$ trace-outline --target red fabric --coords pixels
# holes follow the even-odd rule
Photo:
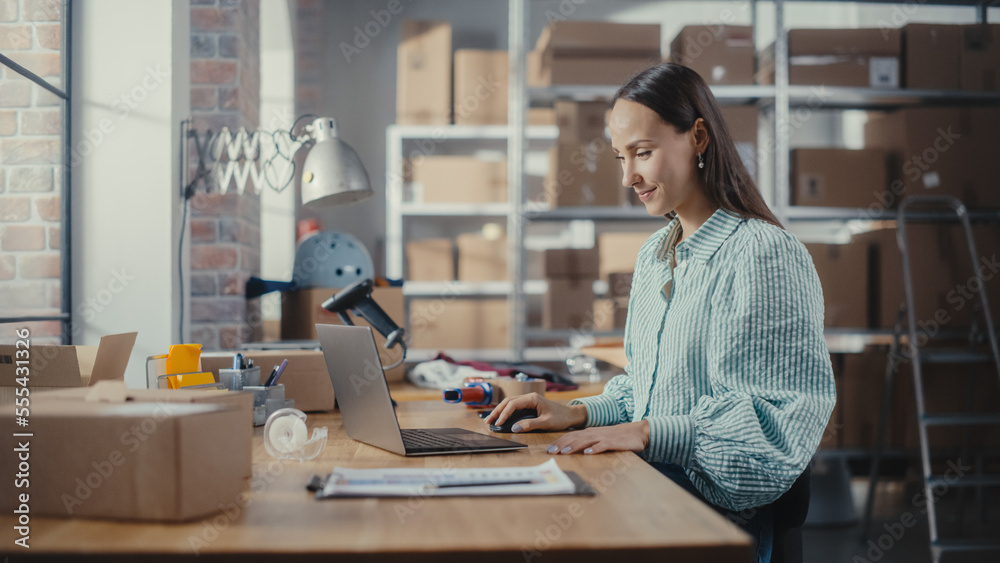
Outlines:
[[[553,381],[543,373],[533,373],[531,369],[526,370],[519,367],[502,366],[495,366],[487,362],[473,361],[458,361],[440,351],[434,359],[437,360],[443,360],[453,365],[467,366],[480,371],[493,371],[502,377],[513,377],[519,373],[523,373],[527,376],[545,380],[546,384],[546,391],[566,391],[578,389],[578,385],[571,383],[561,383]]]

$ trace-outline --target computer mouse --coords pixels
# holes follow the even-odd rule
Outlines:
[[[538,417],[537,410],[528,408],[530,409],[520,409],[516,410],[509,416],[507,418],[502,425],[491,424],[489,428],[492,432],[509,433],[513,432],[512,427],[514,424],[522,420],[529,419],[533,419]]]

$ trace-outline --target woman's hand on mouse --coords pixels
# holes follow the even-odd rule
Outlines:
[[[575,453],[594,454],[609,451],[628,451],[639,452],[645,450],[649,443],[649,426],[648,421],[642,420],[637,422],[618,424],[611,426],[593,427],[566,434],[555,441],[545,450],[551,454],[571,454]]]
[[[519,409],[535,409],[538,414],[538,418],[522,420],[515,425],[514,432],[527,432],[533,430],[562,430],[572,427],[579,427],[585,425],[587,418],[586,408],[582,405],[570,406],[545,398],[536,392],[523,395],[508,397],[500,402],[484,420],[485,423],[499,426],[515,411]]]

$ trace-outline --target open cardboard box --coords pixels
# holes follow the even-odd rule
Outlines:
[[[124,381],[124,374],[137,336],[136,332],[102,336],[99,346],[38,345],[28,348],[29,364],[28,384],[32,393],[70,387],[89,387],[100,381]],[[14,345],[0,345],[0,406],[14,403],[18,375],[16,359],[18,348]]]
[[[241,351],[245,358],[254,360],[254,366],[260,366],[262,380],[267,378],[274,366],[279,364],[286,358],[289,362],[279,381],[285,388],[285,398],[294,400],[296,408],[305,412],[334,411],[335,397],[331,380],[322,350],[278,350],[251,350]],[[201,370],[212,372],[218,382],[219,368],[231,368],[234,352],[211,351],[201,354]]]
[[[14,432],[4,433],[0,445],[6,452],[28,451],[30,467],[25,483],[11,477],[0,484],[0,508],[9,514],[19,506],[21,494],[29,494],[28,504],[33,515],[163,521],[186,521],[215,513],[238,500],[251,478],[252,424],[252,398],[250,394],[210,391],[126,389],[123,382],[103,382],[97,386],[31,394],[30,436],[16,436]],[[15,428],[13,406],[0,407],[0,423],[5,428]]]

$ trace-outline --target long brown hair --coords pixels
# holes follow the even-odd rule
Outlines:
[[[781,228],[780,223],[767,206],[753,179],[744,165],[716,101],[708,86],[696,72],[682,65],[671,63],[660,63],[634,75],[620,87],[610,102],[612,107],[620,99],[642,104],[657,113],[663,121],[682,133],[690,131],[698,118],[703,118],[710,140],[704,154],[705,167],[703,171],[707,197],[713,205],[744,217],[761,219]]]

